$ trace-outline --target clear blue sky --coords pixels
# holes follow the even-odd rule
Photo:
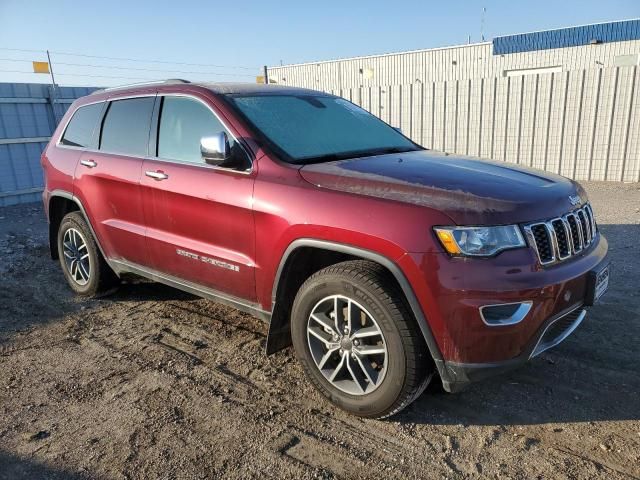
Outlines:
[[[171,64],[130,62],[53,54],[52,61],[58,84],[66,85],[110,85],[132,82],[138,79],[76,76],[61,74],[78,73],[119,77],[159,78],[176,77],[224,81],[235,80],[255,81],[261,66],[303,62],[451,45],[466,43],[469,34],[473,42],[480,41],[480,22],[482,7],[486,7],[485,35],[488,40],[495,36],[583,24],[640,17],[640,0],[549,0],[527,1],[514,0],[382,1],[375,0],[361,1],[288,1],[135,1],[0,0],[0,81],[48,82],[45,75],[13,73],[6,70],[31,71],[31,64],[14,60],[46,60],[42,53],[2,50],[8,48],[72,53],[222,66],[199,67]],[[84,64],[117,67],[121,68],[88,67]],[[201,73],[170,72],[164,70],[196,71]]]

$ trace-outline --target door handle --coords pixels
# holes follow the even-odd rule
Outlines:
[[[158,181],[168,179],[168,175],[162,172],[156,171],[147,171],[146,170],[145,175]]]
[[[97,166],[97,162],[96,162],[93,160],[81,160],[81,164],[89,168],[93,168]]]

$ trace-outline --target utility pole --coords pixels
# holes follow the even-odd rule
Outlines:
[[[52,87],[51,98],[51,106],[55,123],[57,126],[58,121],[57,119],[55,106],[56,102],[55,103],[56,93],[56,86],[54,74],[50,56],[50,51],[46,50],[49,68],[49,72],[51,76]]]
[[[269,82],[268,75],[268,70],[266,64],[263,68],[264,74],[263,72],[264,77],[264,81],[268,86]]]

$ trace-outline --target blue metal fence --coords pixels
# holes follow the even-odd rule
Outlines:
[[[53,93],[50,85],[40,84],[0,83],[0,206],[35,201],[39,199],[43,184],[43,178],[40,163],[40,155],[59,121],[70,105],[77,98],[88,94],[97,89],[93,87],[57,87]]]
[[[640,39],[640,19],[622,21],[588,25],[544,31],[497,37],[493,39],[493,54],[498,55],[540,50],[588,45],[593,42],[600,43],[635,40]]]

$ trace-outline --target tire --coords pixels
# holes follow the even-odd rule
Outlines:
[[[63,218],[59,226],[57,238],[58,254],[63,272],[69,285],[76,294],[88,297],[96,297],[112,292],[119,283],[119,279],[105,261],[82,214],[76,211],[68,214]]]
[[[339,408],[361,417],[382,418],[391,416],[405,408],[423,392],[434,373],[433,362],[423,337],[400,289],[388,271],[374,262],[357,260],[344,262],[330,266],[309,277],[299,290],[293,303],[291,321],[292,340],[297,356],[307,376],[318,391]],[[351,330],[347,331],[349,322],[347,312],[351,312]],[[341,336],[336,342],[336,331],[342,328]]]

